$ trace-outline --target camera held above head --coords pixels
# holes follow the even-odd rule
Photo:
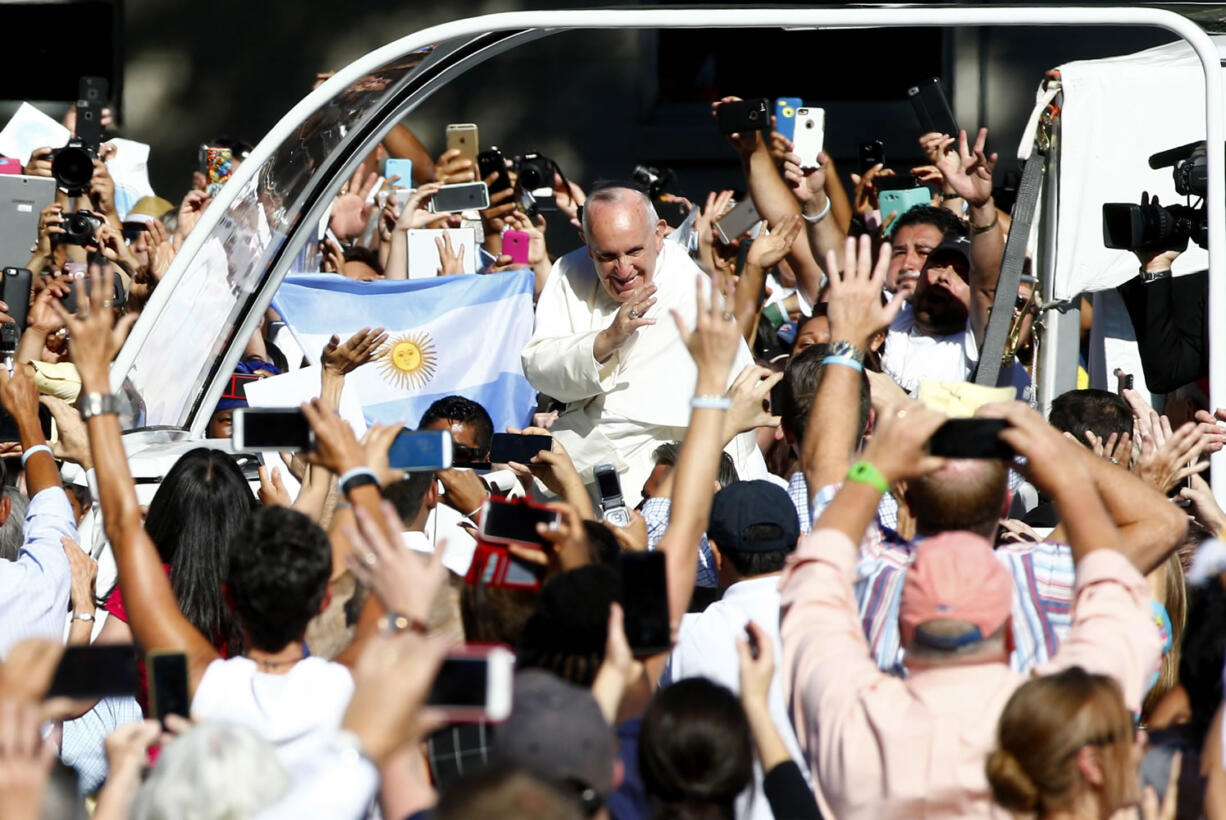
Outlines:
[[[632,172],[632,177],[635,182],[642,186],[651,199],[658,199],[675,180],[675,172],[669,168],[658,169],[652,166],[640,163],[635,166]]]
[[[94,172],[93,160],[97,157],[102,135],[101,115],[108,87],[104,78],[97,77],[81,77],[77,106],[75,134],[66,145],[51,152],[52,174],[60,188],[70,196],[80,196],[88,186]]]
[[[52,234],[52,244],[63,245],[93,246],[97,244],[95,236],[103,222],[102,218],[90,211],[79,210],[64,215],[62,225],[64,233]]]
[[[1151,169],[1171,167],[1175,189],[1180,196],[1201,198],[1197,204],[1161,206],[1156,198],[1143,193],[1140,204],[1124,203],[1103,203],[1103,224],[1104,244],[1109,248],[1139,251],[1185,250],[1190,239],[1202,248],[1208,248],[1207,212],[1203,201],[1208,189],[1208,167],[1205,141],[1199,141],[1156,153],[1148,159]]]

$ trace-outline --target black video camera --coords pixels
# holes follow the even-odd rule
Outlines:
[[[660,169],[644,164],[638,164],[633,168],[632,175],[633,180],[640,185],[651,199],[658,199],[675,179],[675,172],[668,168]]]
[[[1140,204],[1124,203],[1104,203],[1103,208],[1103,225],[1104,243],[1107,248],[1140,251],[1185,250],[1190,239],[1204,249],[1208,244],[1207,213],[1203,201],[1195,205],[1160,205],[1156,196],[1151,198],[1144,192]],[[1181,196],[1205,198],[1208,187],[1208,168],[1205,141],[1200,141],[1157,153],[1148,158],[1151,169],[1171,167],[1176,192]]]
[[[103,106],[106,100],[108,83],[103,77],[81,77],[76,108],[76,135],[70,139],[66,145],[51,152],[52,173],[59,187],[72,197],[80,196],[88,186],[94,172],[93,161],[97,155],[102,135],[101,119]]]

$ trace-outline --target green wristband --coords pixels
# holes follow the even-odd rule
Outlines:
[[[890,485],[880,471],[872,464],[866,461],[858,461],[852,465],[846,476],[847,480],[870,485],[883,494],[889,493]]]

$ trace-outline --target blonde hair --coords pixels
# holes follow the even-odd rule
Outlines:
[[[1186,585],[1180,556],[1176,551],[1155,572],[1163,572],[1163,595],[1160,601],[1166,609],[1171,626],[1171,648],[1163,654],[1158,679],[1145,697],[1141,708],[1142,720],[1146,721],[1162,699],[1166,695],[1178,685],[1182,640],[1187,618],[1187,598]]]
[[[1087,786],[1075,761],[1080,748],[1091,744],[1102,749],[1104,776],[1102,800],[1113,809],[1125,800],[1134,726],[1117,684],[1106,676],[1089,673],[1077,666],[1057,673],[1032,679],[1017,689],[1005,706],[998,725],[997,748],[987,758],[986,772],[995,802],[1016,813],[1042,813],[1069,807]]]

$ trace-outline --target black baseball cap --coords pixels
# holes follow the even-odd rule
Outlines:
[[[946,235],[942,242],[930,252],[925,262],[925,267],[932,264],[941,259],[947,259],[951,256],[959,257],[965,264],[968,271],[971,264],[970,251],[970,240],[966,237],[951,235]]]
[[[713,500],[708,529],[708,535],[720,548],[740,552],[761,552],[792,551],[801,532],[797,511],[787,492],[778,486],[766,480],[735,481],[716,493]],[[768,525],[751,533],[750,528]]]

